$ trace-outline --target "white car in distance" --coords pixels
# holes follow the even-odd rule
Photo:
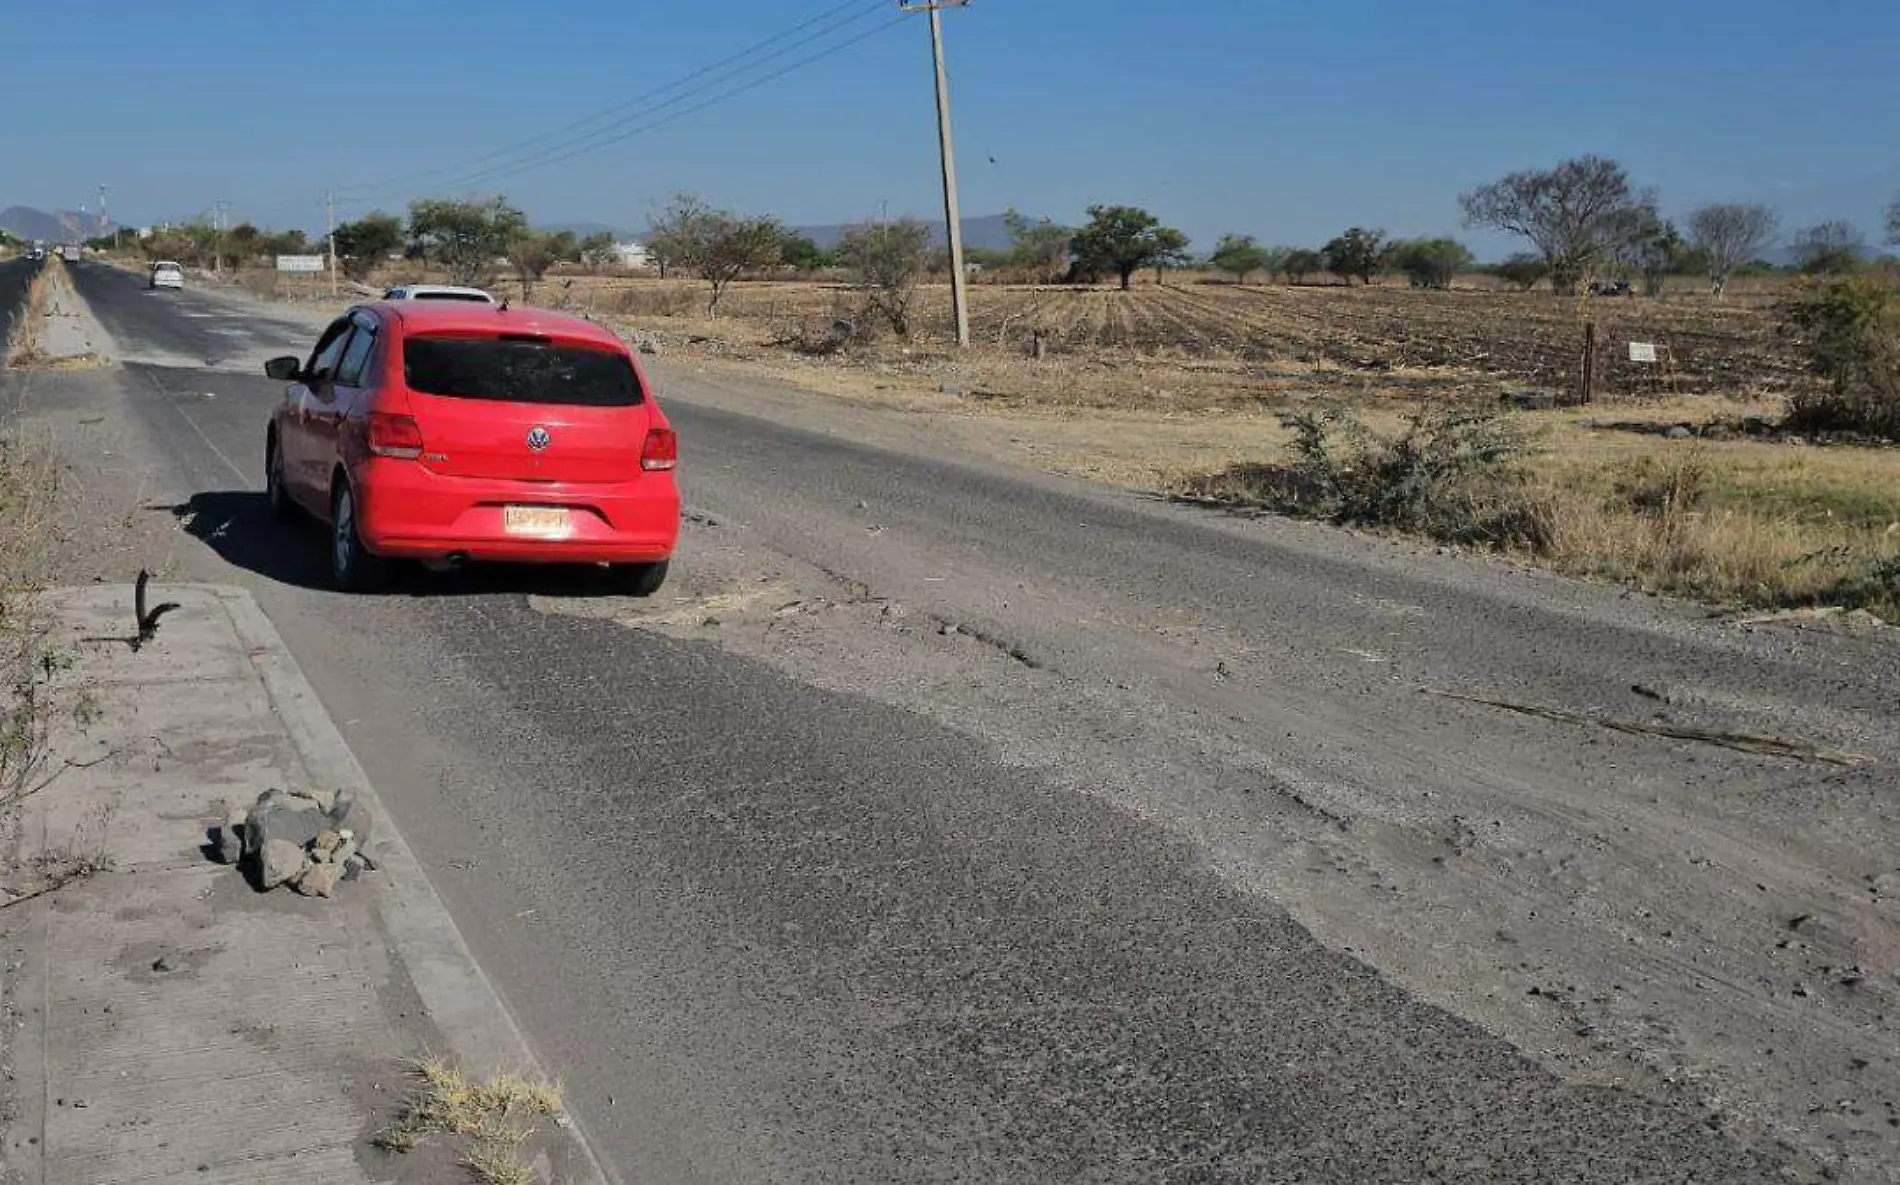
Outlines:
[[[160,289],[181,290],[184,285],[184,273],[181,264],[171,261],[158,261],[152,264],[149,280],[149,287],[155,290]]]
[[[491,294],[479,288],[436,284],[414,284],[392,287],[383,294],[383,299],[392,301],[407,300],[431,300],[460,301],[496,305],[500,302]]]

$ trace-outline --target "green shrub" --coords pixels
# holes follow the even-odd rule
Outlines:
[[[1824,389],[1800,393],[1792,400],[1789,426],[1802,430],[1862,432],[1900,441],[1900,297],[1892,280],[1884,275],[1862,273],[1807,279],[1780,307],[1787,326],[1798,336],[1814,373],[1828,381]]]

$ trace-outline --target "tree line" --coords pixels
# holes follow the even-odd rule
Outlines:
[[[1460,195],[1465,225],[1519,236],[1530,247],[1485,270],[1524,290],[1547,280],[1556,293],[1573,294],[1601,279],[1659,292],[1670,275],[1701,274],[1718,297],[1737,273],[1772,268],[1760,256],[1779,240],[1780,217],[1762,204],[1715,203],[1692,210],[1680,225],[1660,213],[1656,189],[1637,189],[1622,164],[1587,154],[1546,169],[1517,171]],[[1008,212],[1009,249],[968,251],[968,262],[1038,283],[1097,283],[1113,278],[1125,291],[1142,269],[1208,267],[1243,283],[1260,274],[1299,284],[1321,274],[1364,285],[1385,274],[1403,275],[1417,288],[1442,289],[1476,267],[1472,251],[1451,236],[1390,240],[1382,230],[1353,226],[1317,248],[1266,246],[1251,234],[1225,233],[1204,257],[1191,253],[1189,236],[1139,206],[1089,206],[1085,224],[1075,228]],[[881,315],[907,333],[909,293],[923,276],[948,267],[928,225],[909,219],[854,228],[828,250],[771,217],[717,209],[695,195],[681,194],[656,213],[643,246],[662,275],[684,270],[706,281],[713,313],[733,279],[770,271],[849,270],[880,294]],[[336,227],[333,242],[340,269],[359,281],[392,256],[429,261],[459,283],[486,282],[503,263],[512,270],[526,300],[549,269],[566,262],[606,268],[619,260],[613,236],[536,230],[521,209],[499,197],[476,201],[419,198],[404,217],[378,211]],[[201,220],[143,240],[145,254],[218,269],[272,256],[322,253],[325,245],[300,231],[268,232],[245,222],[223,229]],[[1810,274],[1847,274],[1865,266],[1865,239],[1844,219],[1797,229],[1790,239],[1795,269]],[[1886,240],[1900,246],[1899,196],[1885,213]]]

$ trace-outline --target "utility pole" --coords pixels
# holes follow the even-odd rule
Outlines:
[[[100,213],[102,224],[102,235],[110,223],[108,215],[108,201],[109,189],[107,185],[101,184],[98,188],[100,199]],[[115,231],[114,236],[114,248],[117,244]]]
[[[220,198],[215,204],[214,223],[214,272],[221,275],[223,270],[222,261],[226,215],[229,202]]]
[[[969,0],[928,0],[920,3],[900,3],[901,12],[927,12],[932,43],[947,235],[950,253],[952,290],[957,342],[961,348],[971,344],[962,235],[954,157],[950,100],[944,54],[941,17],[942,9],[967,7]]]
[[[337,259],[334,240],[335,226],[335,198],[334,189],[326,192],[325,200],[326,216],[326,238],[330,291],[331,296],[335,297],[338,292]]]

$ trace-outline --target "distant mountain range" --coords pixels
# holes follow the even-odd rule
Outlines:
[[[95,214],[72,211],[58,211],[51,213],[23,206],[12,206],[0,211],[0,228],[21,239],[57,242],[94,238],[109,232],[112,224]]]
[[[963,234],[966,248],[985,250],[1006,250],[1012,245],[1004,214],[997,214],[963,219]],[[597,222],[580,221],[544,224],[541,229],[552,231],[567,231],[579,237],[605,232],[613,234],[617,240],[644,239],[647,229],[631,230]],[[792,227],[793,232],[809,238],[822,249],[831,249],[857,223]],[[943,247],[945,237],[940,219],[925,219],[931,226],[934,246]]]

